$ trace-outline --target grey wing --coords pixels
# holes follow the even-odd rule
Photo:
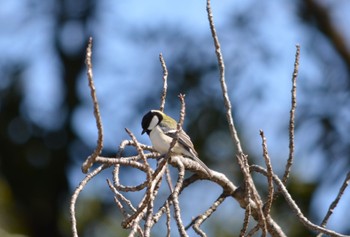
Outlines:
[[[178,142],[187,150],[191,153],[193,153],[194,156],[198,156],[197,152],[195,151],[194,146],[189,136],[182,130],[181,130],[179,134],[179,137]],[[176,130],[170,130],[164,134],[172,138],[174,138],[176,133]]]
[[[194,146],[189,136],[182,130],[181,130],[179,135],[179,139],[178,141],[181,145],[185,146],[184,147],[192,156],[191,158],[201,165],[206,171],[207,172],[209,176],[211,176],[211,172],[209,168],[198,158],[198,155],[194,148]],[[170,130],[164,134],[172,138],[174,138],[176,133],[176,130]]]

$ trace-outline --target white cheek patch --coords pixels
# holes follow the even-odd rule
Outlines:
[[[153,117],[147,129],[150,130],[152,130],[156,125],[157,127],[157,125],[159,122],[159,118],[157,116],[153,116]]]

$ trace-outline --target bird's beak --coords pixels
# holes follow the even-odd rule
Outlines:
[[[144,129],[143,130],[141,134],[142,135],[147,131]]]

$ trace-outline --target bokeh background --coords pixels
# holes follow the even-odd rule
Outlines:
[[[186,93],[187,113],[185,126],[202,158],[211,168],[224,173],[238,185],[242,178],[235,161],[234,150],[226,125],[222,97],[218,80],[218,70],[205,8],[205,1],[175,1],[49,0],[0,0],[0,226],[0,236],[70,236],[69,199],[74,189],[84,177],[80,168],[83,161],[94,150],[97,134],[84,63],[87,41],[90,36],[94,38],[93,53],[94,77],[104,126],[105,144],[104,155],[114,156],[120,141],[128,138],[123,128],[130,128],[142,143],[150,144],[147,137],[140,137],[140,122],[144,113],[159,106],[162,86],[162,70],[157,56],[162,52],[169,68],[169,84],[166,112],[178,119],[179,105],[177,93]],[[298,83],[296,130],[296,155],[288,188],[306,216],[319,225],[350,167],[350,3],[346,0],[280,0],[260,1],[256,0],[238,1],[221,0],[212,2],[213,12],[226,64],[226,77],[233,107],[233,113],[245,151],[252,163],[263,164],[259,129],[264,129],[267,139],[274,171],[281,175],[288,155],[288,130],[291,82],[296,44],[302,45]],[[113,196],[104,180],[111,177],[111,170],[107,170],[89,184],[78,199],[77,216],[80,236],[127,236],[120,226],[121,215],[113,202]],[[243,212],[234,200],[225,202],[204,226],[209,236],[237,236],[242,225]],[[221,189],[208,182],[200,182],[184,192],[181,200],[185,222],[206,209],[220,193]],[[296,219],[282,199],[277,199],[273,215],[289,236],[305,236],[310,235]],[[350,193],[347,189],[329,223],[329,227],[340,232],[350,234]],[[130,169],[124,169],[122,181],[128,184],[138,183],[143,178]],[[164,225],[157,225],[152,236],[164,236]],[[264,193],[265,178],[257,175],[256,179]],[[162,194],[165,198],[168,192],[165,187]],[[129,197],[137,201],[141,196]]]

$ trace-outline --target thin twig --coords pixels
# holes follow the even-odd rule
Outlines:
[[[268,152],[266,141],[266,138],[264,134],[263,130],[260,130],[260,135],[262,139],[263,155],[267,169],[268,189],[268,197],[264,207],[264,212],[265,216],[268,216],[270,212],[273,200],[274,194],[273,178],[272,177],[273,172],[271,163],[270,158]]]
[[[94,163],[96,159],[96,157],[100,155],[102,151],[103,147],[103,131],[102,120],[100,114],[98,101],[94,84],[93,80],[92,59],[91,61],[92,53],[92,37],[90,37],[87,49],[86,57],[87,73],[91,95],[92,100],[93,102],[94,112],[94,116],[96,121],[96,125],[98,130],[98,136],[97,145],[93,154],[89,156],[83,164],[81,168],[83,173],[87,173],[89,169]]]
[[[143,215],[141,214],[137,216],[136,217],[133,222],[131,227],[131,231],[128,236],[129,237],[134,237],[136,234],[137,233],[142,234],[138,236],[142,237],[144,236],[141,231],[141,233],[140,232],[139,223],[142,218]],[[143,210],[142,213],[144,212]]]
[[[197,233],[202,236],[206,236],[204,232],[200,229],[200,225],[212,215],[223,202],[228,196],[228,194],[224,192],[223,192],[211,206],[210,208],[201,215],[200,215],[196,218],[195,219],[194,223],[193,228],[196,232]]]
[[[251,208],[251,201],[253,201],[255,206],[254,211],[255,209],[255,220],[258,221],[259,225],[263,231],[263,232],[262,236],[266,235],[266,231],[267,226],[266,225],[266,221],[265,217],[263,213],[263,206],[261,198],[256,188],[251,175],[249,171],[249,166],[247,156],[242,153],[237,155],[236,155],[238,163],[240,167],[243,174],[244,180],[244,203],[245,203],[244,207],[245,209],[248,205],[249,207],[247,208]],[[249,210],[246,210],[244,223],[240,233],[242,237],[243,236],[247,230],[250,212]]]
[[[182,130],[183,122],[184,124],[185,112],[185,94],[179,94],[178,98],[180,99],[181,107],[180,112],[180,116],[179,120],[177,124],[177,130],[170,146],[169,151],[166,155],[170,157],[171,151],[173,147],[174,147],[178,140],[180,131]]]
[[[339,191],[337,196],[333,202],[331,204],[326,215],[323,220],[321,224],[322,227],[326,227],[326,225],[331,215],[333,214],[334,210],[339,202],[341,198],[344,193],[345,189],[348,187],[350,180],[350,172],[348,172],[346,177]],[[321,233],[316,237],[321,237],[322,235],[322,233]]]
[[[235,127],[234,122],[232,117],[231,104],[229,97],[226,83],[225,78],[225,66],[218,37],[216,31],[214,23],[213,16],[210,3],[210,0],[207,0],[207,10],[209,23],[212,36],[214,42],[217,59],[220,72],[220,81],[226,112],[226,116],[228,123],[231,136],[236,145],[236,146],[238,153],[243,153],[243,150],[241,146],[237,131]]]
[[[174,214],[180,236],[188,236],[187,234],[181,218],[181,209],[179,203],[179,198],[178,198],[182,185],[184,178],[185,173],[185,169],[182,163],[180,161],[179,164],[178,168],[179,170],[178,179],[175,186],[174,191],[172,194],[172,201],[174,208]]]
[[[285,185],[288,179],[291,169],[292,163],[293,165],[294,153],[294,142],[295,120],[295,112],[297,104],[296,98],[297,80],[299,67],[300,51],[300,45],[296,45],[296,52],[295,56],[294,69],[292,79],[291,101],[290,119],[289,126],[289,157],[286,165],[285,172],[282,179],[283,184]]]
[[[159,57],[163,71],[163,89],[161,97],[161,101],[160,110],[161,111],[163,112],[164,110],[166,98],[167,90],[167,82],[168,72],[166,64],[164,59],[162,53],[160,53]]]
[[[152,172],[151,174],[151,169],[148,163],[142,148],[141,147],[138,142],[136,138],[133,134],[129,129],[125,128],[126,131],[131,138],[134,143],[136,148],[139,155],[142,159],[147,168],[147,180],[150,180],[151,178]]]
[[[250,202],[246,205],[245,210],[245,214],[243,223],[243,227],[241,229],[239,237],[240,235],[240,237],[244,237],[246,232],[248,228],[249,222],[249,218],[251,214],[251,207]],[[249,197],[248,201],[250,198],[250,191],[249,194],[248,198]]]
[[[122,157],[122,153],[123,153],[125,148],[128,146],[132,146],[136,147],[135,143],[131,140],[123,140],[120,144],[118,148],[118,150],[116,154],[116,158]],[[138,145],[144,150],[146,150],[151,152],[155,151],[154,150],[152,146],[149,146],[142,144],[139,143]]]
[[[129,215],[126,211],[124,207],[120,201],[118,200],[120,199],[126,203],[131,210],[131,211],[136,212],[136,210],[133,206],[131,202],[131,201],[126,198],[119,192],[118,191],[108,179],[107,180],[108,186],[109,186],[111,190],[115,193],[116,197],[115,195],[114,199],[117,206],[121,211],[124,217],[127,218]],[[139,234],[139,236],[144,236],[143,231],[139,225],[136,226],[137,229],[136,229]]]
[[[75,207],[77,199],[80,193],[90,180],[98,174],[103,170],[109,167],[110,166],[106,164],[102,164],[104,165],[101,165],[97,168],[91,172],[87,174],[85,178],[83,179],[75,190],[71,198],[70,205],[70,216],[72,224],[72,233],[74,237],[78,237],[77,227],[76,222],[75,211]]]
[[[171,220],[170,209],[169,204],[167,201],[165,207],[166,219],[167,235],[167,237],[170,237],[171,235]]]
[[[113,185],[109,179],[107,179],[107,183],[110,188],[116,196],[117,200],[121,199],[122,201],[126,203],[131,210],[131,211],[136,212],[136,208],[132,205],[131,201],[123,196]],[[125,217],[127,217],[124,207],[123,210],[121,210]]]
[[[153,212],[154,202],[159,190],[161,184],[161,180],[163,179],[159,179],[156,184],[156,187],[155,187],[150,199],[150,200],[148,203],[148,205],[146,215],[146,220],[144,226],[144,233],[145,237],[149,237],[150,236],[150,232],[153,225],[152,222]]]
[[[243,152],[236,128],[235,127],[232,115],[232,108],[228,93],[227,87],[225,79],[225,66],[223,57],[218,37],[216,31],[214,23],[213,16],[210,3],[210,0],[207,0],[207,9],[209,24],[212,36],[214,43],[216,55],[220,73],[220,81],[225,107],[226,116],[228,124],[231,137],[236,146],[237,151],[239,155],[236,156],[245,180],[247,193],[252,191],[253,196],[254,200],[259,207],[262,200],[261,199],[256,189],[251,176],[248,169],[248,163],[247,156]],[[259,216],[259,223],[262,222],[263,226],[263,232],[266,231],[266,226],[265,217],[261,214],[262,210],[258,210]]]
[[[98,156],[97,158],[96,156],[96,162],[97,162],[108,165],[116,165],[116,164],[120,165],[129,166],[141,170],[139,171],[147,172],[148,167],[146,167],[146,165],[141,163],[137,161],[135,161],[135,159],[139,159],[139,156],[134,156],[126,158],[117,158],[119,159],[107,157],[102,157]],[[150,157],[154,154],[145,154],[146,157]]]
[[[125,219],[122,223],[123,228],[129,228],[131,224],[133,227],[135,222],[141,220],[141,219],[145,212],[145,208],[149,205],[149,202],[154,200],[155,190],[156,190],[158,186],[158,182],[161,178],[165,171],[165,165],[163,166],[159,166],[155,171],[152,176],[151,182],[148,182],[148,187],[145,195],[140,203],[140,204],[136,212],[132,214],[129,218]]]
[[[187,236],[184,225],[183,224],[181,219],[180,206],[179,208],[178,196],[183,182],[184,176],[184,172],[185,170],[183,165],[180,161],[179,164],[178,168],[179,170],[178,179],[175,186],[174,191],[172,194],[172,201],[174,205],[175,219],[178,227],[179,233],[182,236]],[[181,94],[179,94],[179,98],[181,103],[180,118],[178,123],[177,124],[177,128],[175,136],[170,146],[174,146],[178,140],[180,131],[181,131],[185,116],[185,95]],[[169,151],[167,155],[170,155],[171,149],[169,149]]]
[[[254,236],[255,233],[259,231],[260,227],[259,228],[259,224],[256,224],[248,233],[246,236],[246,237],[250,237]]]
[[[248,228],[249,222],[249,218],[251,214],[251,207],[250,203],[251,197],[251,190],[249,182],[250,178],[249,177],[246,173],[248,173],[245,168],[242,168],[242,166],[244,167],[242,163],[242,159],[238,159],[238,163],[240,164],[242,170],[246,170],[243,172],[244,176],[244,180],[245,202],[246,203],[245,210],[245,215],[242,228],[241,227],[240,236],[243,237],[244,237],[246,232]]]
[[[267,229],[267,225],[266,218],[263,211],[263,206],[261,198],[256,189],[254,184],[254,186],[252,188],[252,198],[256,204],[257,208],[256,208],[258,219],[258,221],[257,219],[260,229],[261,227],[262,233],[261,237],[266,237],[268,231]]]
[[[170,191],[172,194],[173,190],[172,181],[170,172],[169,167],[166,167],[165,176],[166,174],[166,180]]]

